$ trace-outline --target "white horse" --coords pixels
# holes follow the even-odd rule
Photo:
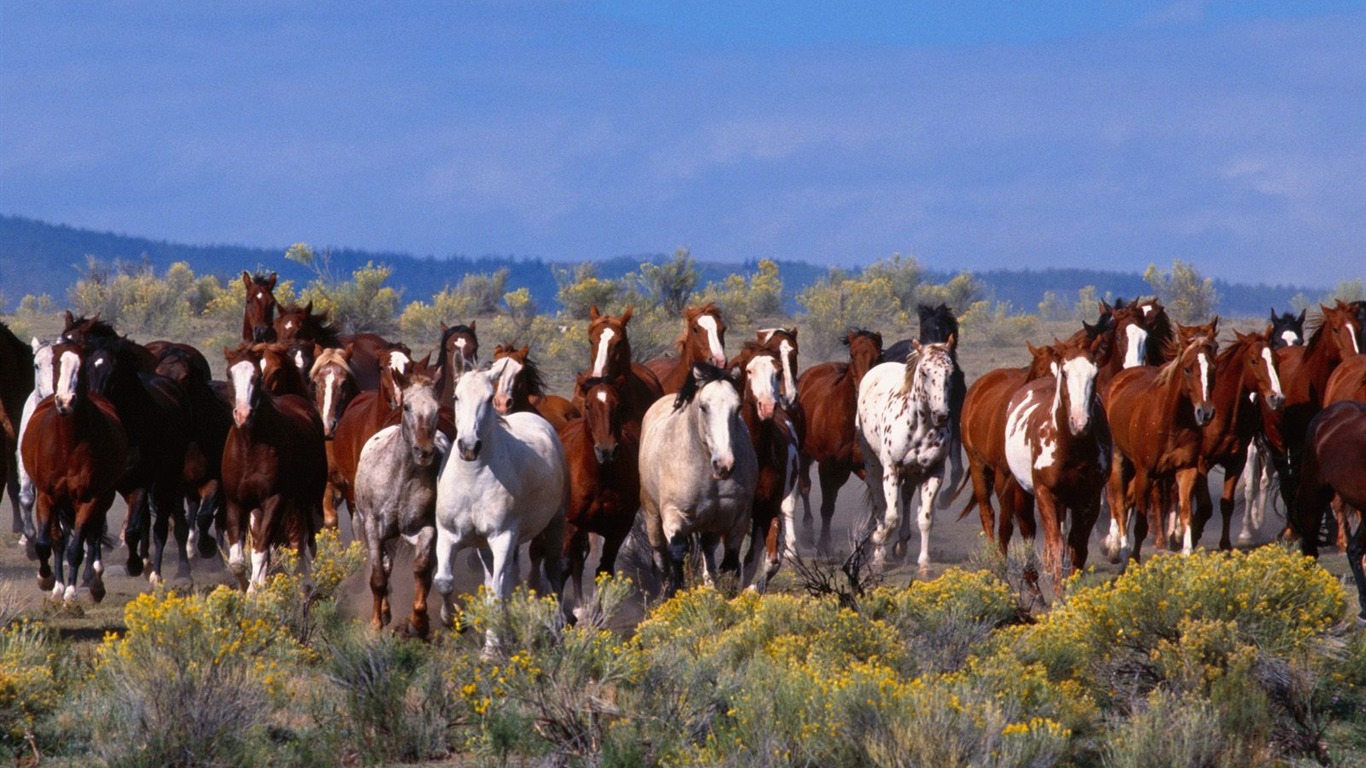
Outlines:
[[[872,368],[859,384],[856,430],[865,461],[867,487],[874,506],[871,537],[874,567],[883,566],[888,537],[897,536],[896,545],[901,546],[909,539],[909,513],[912,493],[918,484],[922,498],[918,520],[922,544],[918,561],[921,577],[928,576],[930,560],[928,538],[936,496],[942,484],[949,445],[949,394],[953,365],[952,350],[957,341],[952,335],[947,342],[922,345],[915,341],[916,352],[903,363],[883,363]]]
[[[54,393],[54,367],[51,347],[52,343],[33,338],[31,344],[34,357],[34,378],[35,388],[25,403],[22,413],[16,444],[22,446],[23,438],[30,420],[39,402]],[[23,531],[19,542],[20,546],[27,546],[36,536],[34,524],[34,508],[36,493],[33,482],[24,465],[20,450],[16,448],[16,463],[19,492],[18,496],[19,510]]]
[[[456,450],[444,463],[438,479],[436,513],[436,575],[432,585],[443,597],[442,621],[448,624],[452,621],[453,562],[458,549],[475,546],[485,572],[485,584],[492,598],[507,599],[511,594],[519,545],[529,542],[544,555],[545,574],[556,597],[563,586],[560,554],[563,548],[564,517],[568,504],[569,485],[567,465],[557,433],[543,417],[529,412],[498,416],[493,405],[495,377],[488,369],[463,373],[455,387]]]
[[[655,571],[667,578],[669,594],[682,584],[683,564],[691,535],[699,533],[708,583],[715,578],[714,547],[719,537],[724,549],[721,570],[739,571],[739,550],[752,522],[751,508],[757,477],[757,459],[747,431],[740,417],[741,400],[735,381],[723,370],[707,363],[694,364],[680,392],[673,399],[663,398],[651,405],[643,420],[640,452],[641,500],[647,535],[654,552]]]
[[[439,408],[433,379],[419,373],[410,379],[397,370],[392,373],[401,409],[399,424],[386,427],[368,439],[361,452],[354,487],[357,526],[362,528],[370,559],[373,602],[372,626],[377,632],[390,622],[389,583],[397,541],[400,537],[414,548],[413,570],[415,585],[413,610],[408,629],[421,638],[428,634],[427,593],[432,583],[436,529],[437,483],[441,465],[450,450],[450,440],[439,430]]]

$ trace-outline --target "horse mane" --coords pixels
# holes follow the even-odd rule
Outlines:
[[[97,316],[91,317],[83,316],[74,317],[66,329],[61,333],[60,338],[68,339],[68,332],[79,328],[86,336],[104,340],[115,340],[123,338],[111,324]]]
[[[944,302],[935,307],[924,305],[918,305],[917,309],[920,323],[919,334],[919,340],[921,344],[947,342],[950,335],[956,337],[960,335],[958,321],[949,307]]]
[[[272,292],[273,296],[273,288],[271,284],[271,280],[275,273],[269,275],[260,272],[250,274],[250,279],[253,284]]]
[[[525,384],[528,394],[534,396],[543,396],[547,393],[543,375],[539,367],[529,353],[521,362],[523,366],[519,376]]]
[[[1235,353],[1244,349],[1250,344],[1258,341],[1267,342],[1266,335],[1260,332],[1254,332],[1252,333],[1236,335],[1232,343],[1219,350],[1216,356],[1216,365],[1224,364],[1235,356]]]
[[[325,309],[319,312],[313,312],[311,306],[301,306],[296,303],[279,310],[279,316],[296,315],[301,316],[301,324],[295,338],[314,342],[324,347],[335,347],[340,346],[340,339],[338,329],[329,322],[330,312]]]
[[[727,370],[716,366],[708,362],[700,362],[689,365],[689,372],[687,377],[675,398],[672,410],[677,411],[693,401],[696,395],[705,385],[718,381],[728,381],[737,391],[741,390],[735,377]],[[702,376],[701,380],[697,380],[697,374],[700,370]]]
[[[454,335],[458,333],[465,333],[471,336],[475,336],[475,331],[469,326],[462,324],[458,324],[445,329],[441,336],[438,348],[438,355],[435,367],[444,371],[449,357],[447,351],[447,346],[446,342]]]
[[[1181,360],[1187,350],[1198,345],[1214,347],[1214,342],[1207,337],[1198,337],[1188,345],[1183,345],[1177,340],[1169,340],[1164,349],[1175,351],[1170,360],[1159,367],[1155,383],[1158,388],[1169,385],[1181,366]]]
[[[871,341],[878,342],[878,334],[870,330],[859,327],[854,327],[849,330],[854,336],[866,338]],[[848,333],[838,339],[840,344],[846,347],[850,347],[850,339]],[[880,342],[877,346],[881,347]]]
[[[329,364],[334,363],[340,366],[350,375],[354,376],[354,372],[351,367],[343,349],[330,347],[323,349],[321,354],[316,358],[308,373],[309,379],[314,376],[324,367]]]

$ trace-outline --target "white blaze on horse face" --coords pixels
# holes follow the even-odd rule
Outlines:
[[[229,376],[233,386],[234,396],[234,405],[233,414],[234,420],[238,426],[242,426],[251,414],[254,382],[253,362],[244,359],[233,365],[229,372]],[[264,368],[264,359],[261,364]]]
[[[591,375],[593,377],[601,377],[605,375],[605,370],[610,342],[615,336],[614,330],[610,328],[606,328],[601,333]]]
[[[605,404],[608,402],[608,397],[606,391],[602,391],[600,390],[597,394],[597,399],[601,402]]]
[[[505,357],[495,362],[490,372],[495,381],[493,404],[500,414],[507,414],[511,406],[513,397],[513,389],[517,377],[523,369],[523,365],[511,357]]]
[[[1265,362],[1272,389],[1272,394],[1284,398],[1283,392],[1276,367],[1274,363],[1273,354],[1269,347],[1264,347],[1262,351],[1262,357]]]
[[[794,378],[795,363],[794,359],[795,349],[790,342],[785,339],[779,343],[780,357],[782,361],[783,375],[783,398],[789,406],[796,398],[796,390]]]
[[[758,355],[751,359],[746,368],[747,383],[751,394],[755,397],[759,417],[764,420],[772,419],[777,398],[778,374],[775,359],[767,355]]]
[[[1066,360],[1062,367],[1063,379],[1066,383],[1067,393],[1070,400],[1068,418],[1069,426],[1073,434],[1079,434],[1088,429],[1097,367],[1093,362],[1083,357]]]
[[[1125,359],[1123,366],[1125,369],[1142,365],[1146,356],[1146,343],[1148,335],[1144,329],[1132,324],[1126,327],[1127,347]]]
[[[334,395],[337,385],[337,377],[335,371],[329,370],[325,378],[324,387],[324,399],[322,411],[322,415],[325,420],[325,425],[331,416],[334,403]]]
[[[390,369],[402,374],[407,374],[407,367],[411,361],[409,357],[399,350],[391,350],[389,357],[389,365]]]
[[[1281,336],[1286,346],[1293,346],[1301,344],[1302,340],[1298,334],[1292,330],[1286,330],[1281,333]]]
[[[80,365],[80,357],[74,352],[69,350],[62,353],[60,360],[60,370],[54,391],[56,403],[63,408],[69,408],[74,401]]]
[[[1345,326],[1348,332],[1352,342],[1353,350],[1353,354],[1360,354],[1361,350],[1360,349],[1357,330],[1351,322],[1347,322]]]
[[[34,348],[35,390],[40,400],[54,393],[55,381],[52,349],[50,344],[41,344]]]
[[[1207,402],[1211,399],[1210,370],[1209,362],[1205,353],[1198,353],[1197,358],[1200,371],[1201,398]]]
[[[307,374],[307,370],[303,353],[301,350],[295,350],[295,363],[297,368],[306,376]]]
[[[711,362],[719,367],[725,367],[726,357],[719,336],[719,328],[715,317],[708,315],[704,315],[698,318],[698,325],[706,330],[711,357]]]
[[[714,478],[719,479],[718,470],[727,474],[733,469],[735,459],[732,444],[732,423],[740,405],[738,393],[727,381],[714,381],[703,386],[696,396],[699,406],[706,406],[705,410],[699,409],[703,417],[702,429],[704,441],[709,446]]]
[[[456,386],[455,416],[456,422],[457,444],[463,457],[468,456],[473,460],[475,446],[486,437],[486,433],[493,422],[491,413],[494,390],[494,380],[492,371],[469,371],[462,375]]]

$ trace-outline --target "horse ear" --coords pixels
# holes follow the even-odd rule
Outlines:
[[[1270,321],[1274,322],[1276,318],[1277,314],[1275,308],[1271,308],[1269,317]]]
[[[633,305],[628,305],[622,314],[619,319],[620,323],[624,326],[628,323],[633,315]]]
[[[440,325],[442,336],[449,331],[448,325],[443,321]]]
[[[234,350],[227,347],[223,347],[224,356],[225,360],[231,360]]]
[[[409,379],[403,372],[397,369],[391,369],[391,373],[395,384],[395,390],[398,394],[398,399],[401,406],[402,397],[401,390],[409,386]]]
[[[917,354],[922,350],[922,345],[918,339],[912,337],[911,341],[914,349]]]
[[[469,324],[469,327],[471,331],[472,332],[476,331],[477,321],[472,320]]]
[[[42,342],[36,337],[31,337],[31,348],[34,353],[38,352],[42,345]]]
[[[243,269],[242,276],[242,280],[245,287],[250,288],[252,283],[251,276],[249,272]]]
[[[276,285],[278,276],[276,272],[272,272],[267,281],[267,285],[272,291]]]
[[[1302,325],[1305,320],[1307,309],[1302,309],[1298,317],[1298,323]]]
[[[520,358],[524,360],[529,356],[529,345],[523,345],[517,353]]]
[[[795,341],[798,335],[798,327],[794,326],[788,331]]]
[[[957,333],[950,333],[946,341],[947,346],[949,350],[956,350],[957,342]]]
[[[1212,336],[1217,336],[1218,328],[1219,321],[1220,319],[1219,315],[1215,315],[1210,323],[1211,333]]]
[[[305,316],[311,315],[313,310],[313,301],[309,300],[305,306],[304,311]]]
[[[597,305],[595,304],[590,307],[589,318],[590,316],[590,321],[595,321],[599,319],[601,315],[600,311]]]
[[[75,322],[74,316],[70,310],[64,310],[63,314],[65,323],[65,330],[70,330],[74,326]]]

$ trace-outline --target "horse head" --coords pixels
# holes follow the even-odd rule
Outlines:
[[[352,348],[349,344],[346,348],[316,348],[316,356],[308,370],[308,376],[314,395],[314,403],[322,420],[324,438],[331,439],[340,417],[350,400],[360,393],[350,362]]]
[[[498,419],[493,403],[496,381],[495,374],[490,370],[468,370],[457,380],[454,396],[454,413],[457,438],[456,443],[460,457],[463,461],[473,461],[477,459],[483,446],[488,442]]]
[[[693,306],[687,307],[685,311],[685,326],[684,335],[677,341],[681,354],[680,359],[687,361],[707,361],[718,367],[725,367],[727,359],[724,350],[724,338],[726,327],[719,308],[710,302],[699,307]]]
[[[69,341],[59,341],[51,346],[51,357],[55,366],[55,376],[52,393],[55,407],[60,416],[69,416],[73,411],[77,402],[88,390],[83,372],[86,354],[81,346]]]
[[[1057,384],[1054,399],[1054,414],[1066,410],[1068,426],[1073,435],[1083,435],[1090,429],[1092,412],[1095,401],[1095,382],[1099,369],[1097,359],[1107,353],[1108,340],[1103,334],[1088,342],[1084,339],[1070,340],[1066,342],[1056,341],[1053,347],[1056,356],[1052,365]]]
[[[956,336],[950,335],[945,342],[925,344],[913,339],[916,354],[906,362],[906,388],[935,428],[942,428],[948,424],[950,416],[950,399],[951,379],[954,368],[953,351],[956,346]]]
[[[951,309],[946,304],[942,303],[935,307],[924,305],[917,305],[917,309],[919,321],[919,333],[918,337],[921,344],[940,343],[946,342],[952,337],[956,338],[959,333],[959,324]]]
[[[262,357],[256,346],[244,342],[235,349],[223,348],[227,366],[227,377],[233,405],[232,413],[234,422],[239,429],[249,428],[262,392]]]
[[[294,394],[308,399],[309,393],[308,382],[298,368],[288,346],[281,343],[254,344],[252,348],[261,371],[261,388],[273,395]]]
[[[622,374],[629,368],[631,360],[631,350],[626,328],[633,314],[633,306],[627,306],[621,316],[614,316],[602,313],[594,304],[590,309],[589,342],[593,357],[591,376],[600,378],[612,374]]]
[[[854,381],[859,382],[868,371],[878,363],[882,353],[883,341],[880,333],[859,328],[848,331],[842,342],[849,350],[850,356],[849,371]]]
[[[1305,343],[1304,327],[1306,310],[1302,310],[1297,317],[1293,312],[1277,313],[1273,307],[1270,312],[1266,335],[1268,342],[1273,350],[1284,347],[1301,345]]]
[[[761,347],[753,342],[747,342],[746,347],[755,345],[744,367],[744,391],[742,395],[745,403],[754,402],[760,420],[771,419],[781,396],[780,372],[781,360],[776,352],[766,347]]]
[[[31,343],[33,354],[34,381],[35,391],[39,399],[52,395],[55,385],[53,342],[32,338]]]
[[[497,358],[497,347],[495,353],[495,359],[490,369],[494,384],[493,404],[497,412],[504,415],[511,413],[514,406],[517,381],[524,369],[524,365],[518,357],[512,354],[508,354]]]
[[[1237,358],[1233,361],[1245,371],[1243,380],[1252,383],[1251,387],[1244,386],[1240,396],[1249,389],[1257,395],[1273,411],[1280,410],[1284,403],[1285,399],[1279,377],[1277,356],[1272,351],[1271,343],[1265,334],[1257,333],[1245,334],[1235,331],[1235,343],[1224,353]]]
[[[438,443],[439,405],[433,379],[423,374],[406,375],[396,371],[393,377],[402,401],[401,431],[415,464],[422,467],[430,466],[438,453]]]
[[[692,413],[693,427],[709,454],[713,479],[726,480],[735,467],[735,454],[733,446],[741,402],[737,382],[725,369],[706,362],[692,364],[689,370],[689,376],[675,398],[674,409],[689,407]]]
[[[1312,342],[1325,335],[1335,342],[1339,357],[1345,358],[1361,353],[1362,320],[1359,313],[1360,302],[1347,303],[1339,299],[1333,307],[1320,306],[1322,315],[1321,322]]]
[[[1215,373],[1215,362],[1217,347],[1213,339],[1207,336],[1196,336],[1192,341],[1184,345],[1182,352],[1170,365],[1174,365],[1175,374],[1181,377],[1183,387],[1192,402],[1196,424],[1200,426],[1207,425],[1214,417],[1215,407],[1212,397]]]
[[[437,365],[452,382],[458,379],[468,371],[475,370],[478,366],[478,343],[475,320],[466,325],[443,326]]]
[[[593,442],[595,457],[599,464],[606,464],[614,461],[618,453],[621,424],[619,409],[619,391],[625,384],[625,377],[621,376],[611,379],[582,374],[577,379],[576,388],[582,395],[584,424]]]
[[[401,394],[395,382],[394,373],[404,374],[411,377],[419,369],[412,359],[409,348],[401,344],[392,344],[376,353],[376,357],[379,370],[379,394],[393,408],[399,408]],[[424,373],[430,372],[427,364],[430,356],[423,358],[421,369]]]
[[[273,293],[277,280],[277,275],[273,272],[268,276],[261,274],[252,274],[244,270],[242,276],[245,292],[245,308],[241,340],[255,343],[275,340],[275,330],[273,326],[274,314],[278,305]]]
[[[1116,349],[1123,349],[1123,368],[1130,368],[1146,364],[1147,358],[1147,346],[1149,342],[1149,332],[1141,320],[1137,304],[1125,304],[1123,299],[1118,299],[1112,311],[1111,319],[1114,330],[1114,336],[1118,343]]]
[[[797,399],[796,383],[799,349],[797,342],[797,327],[789,329],[781,328],[764,329],[757,332],[757,339],[766,348],[772,350],[777,354],[782,374],[780,398],[785,406],[791,406]]]

